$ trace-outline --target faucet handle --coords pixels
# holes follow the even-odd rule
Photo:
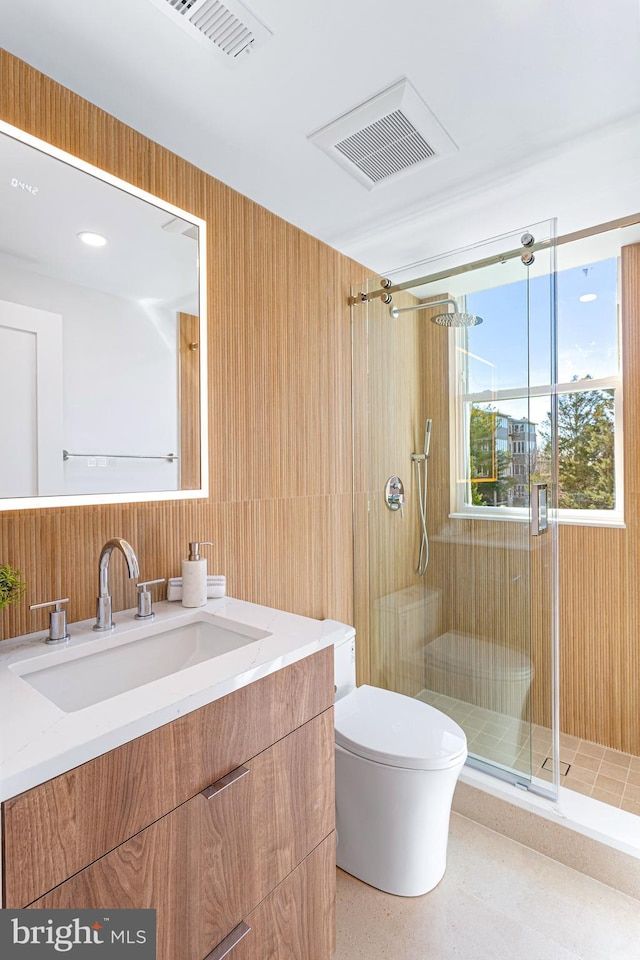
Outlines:
[[[135,616],[136,619],[152,619],[155,615],[152,609],[152,597],[151,592],[148,588],[153,585],[166,582],[166,577],[154,580],[137,583],[138,597],[138,611]]]
[[[46,643],[55,643],[66,642],[69,638],[66,621],[66,610],[61,605],[69,602],[69,598],[63,598],[59,599],[30,605],[31,611],[52,606],[56,608],[50,612],[50,620],[49,635],[45,640]]]

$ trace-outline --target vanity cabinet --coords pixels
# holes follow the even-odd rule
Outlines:
[[[289,957],[296,960],[328,960],[333,950],[335,873],[334,804],[333,650],[329,649],[297,662],[6,802],[3,806],[4,895],[6,907],[151,907],[157,910],[158,960],[214,960],[218,944],[233,942],[247,926],[252,929],[233,947],[232,960]]]

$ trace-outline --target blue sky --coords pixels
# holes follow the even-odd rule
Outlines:
[[[544,276],[531,279],[528,292],[526,280],[466,295],[467,311],[480,315],[485,322],[468,330],[470,385],[471,391],[496,390],[541,385],[550,381],[550,349],[551,277]],[[615,375],[618,370],[617,299],[617,260],[611,258],[557,273],[558,316],[558,381],[563,382],[589,374],[595,378]],[[529,417],[539,423],[546,415],[548,401],[544,399],[532,402]],[[527,416],[526,402],[499,403],[502,412],[518,416]],[[597,300],[581,302],[579,297],[588,293],[596,294]]]

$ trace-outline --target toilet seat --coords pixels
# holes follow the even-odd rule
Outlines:
[[[390,766],[422,770],[445,770],[465,761],[467,750],[466,737],[461,727],[442,712],[418,700],[387,690],[363,684],[335,703],[335,740],[337,745],[359,757]]]

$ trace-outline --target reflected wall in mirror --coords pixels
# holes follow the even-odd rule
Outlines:
[[[3,410],[0,419],[0,510],[46,506],[200,497],[207,496],[206,389],[205,222],[0,121],[0,392]]]

